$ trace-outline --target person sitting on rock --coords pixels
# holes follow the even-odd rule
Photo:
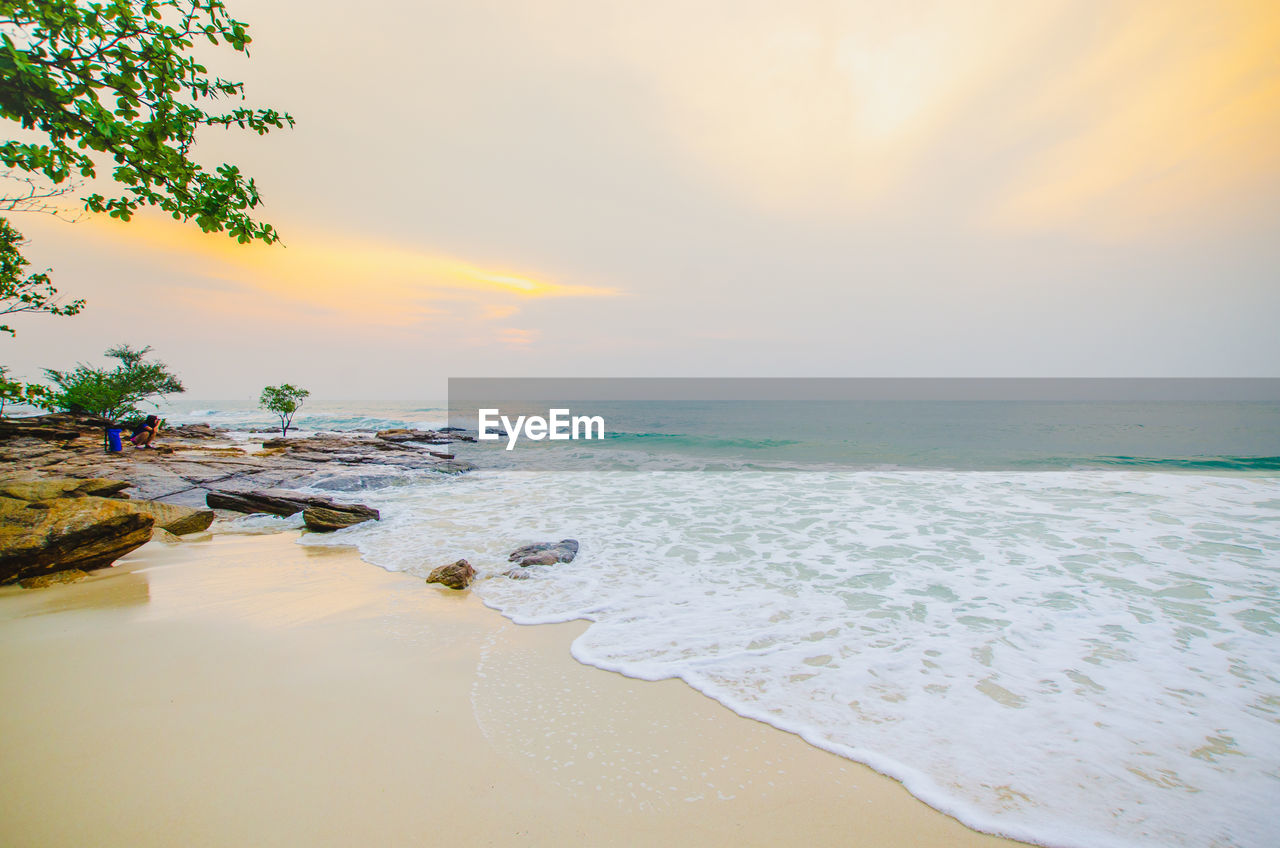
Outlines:
[[[148,415],[145,420],[135,425],[129,440],[136,448],[152,449],[151,443],[160,428],[160,419],[155,415]]]

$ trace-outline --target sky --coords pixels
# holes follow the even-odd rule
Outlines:
[[[0,360],[24,377],[89,361],[120,342],[149,346],[185,380],[190,398],[251,399],[267,384],[294,382],[321,398],[442,398],[445,378],[487,376],[932,376],[1280,377],[1280,7],[1271,0],[958,2],[615,0],[381,0],[359,7],[328,0],[232,0],[230,9],[251,26],[251,59],[225,50],[204,53],[212,72],[246,82],[250,103],[292,112],[298,126],[263,137],[214,129],[201,137],[195,156],[210,165],[232,160],[255,178],[266,202],[260,216],[282,231],[284,246],[244,245],[150,213],[123,223],[15,214],[34,265],[51,268],[61,293],[89,301],[79,317],[16,316],[17,338],[0,340]]]

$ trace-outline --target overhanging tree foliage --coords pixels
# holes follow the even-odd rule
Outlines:
[[[96,191],[82,198],[86,209],[126,221],[142,206],[156,206],[180,221],[194,220],[205,232],[224,231],[241,242],[278,242],[279,234],[271,225],[255,221],[251,212],[262,203],[256,184],[234,165],[223,163],[209,170],[191,157],[201,127],[245,128],[260,134],[295,123],[286,112],[241,106],[221,111],[211,109],[214,100],[244,99],[244,84],[214,76],[191,53],[198,42],[224,44],[248,56],[248,26],[232,17],[220,0],[0,0],[0,117],[18,123],[28,133],[0,144],[0,158],[21,190],[0,198],[0,211],[58,211],[48,200],[71,191],[79,179],[94,180],[104,165],[123,192],[112,198]],[[43,309],[29,301],[19,310],[68,315],[80,310],[83,300],[58,308],[47,273],[26,279],[26,293],[38,294]],[[19,235],[12,242],[13,254],[21,260]],[[37,186],[32,179],[47,181],[48,187]]]
[[[56,290],[50,282],[48,273],[23,274],[29,262],[22,256],[19,247],[24,241],[21,235],[4,219],[0,217],[0,316],[24,312],[40,312],[57,315],[74,315],[83,308],[84,300],[76,300],[66,304],[59,304]],[[16,334],[14,330],[6,324],[0,324],[0,333]]]
[[[296,413],[310,393],[309,391],[286,383],[279,386],[271,386],[264,388],[261,394],[259,403],[261,408],[274,413],[280,417],[282,437],[287,437],[287,432]]]
[[[106,350],[105,355],[120,362],[114,369],[92,368],[82,363],[69,372],[45,369],[46,375],[53,385],[48,398],[41,403],[48,409],[95,415],[112,421],[141,414],[138,404],[156,397],[185,391],[181,382],[162,362],[145,360],[152,349],[148,346],[136,350],[126,344]]]
[[[96,178],[100,162],[111,162],[111,176],[125,191],[115,198],[94,192],[85,198],[86,208],[128,221],[140,206],[157,206],[181,221],[193,219],[204,231],[225,231],[242,242],[279,240],[272,226],[254,221],[249,212],[262,203],[255,183],[232,164],[219,164],[211,172],[190,158],[198,130],[205,126],[238,127],[261,133],[293,124],[293,117],[273,109],[235,108],[220,112],[203,109],[218,99],[244,98],[244,84],[214,76],[191,54],[197,40],[226,45],[247,55],[250,41],[246,25],[230,16],[222,0],[0,0],[0,115],[46,137],[38,140],[9,140],[0,145],[0,161],[12,169],[41,174],[56,186],[75,176]]]

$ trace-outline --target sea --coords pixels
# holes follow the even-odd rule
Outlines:
[[[1261,848],[1280,844],[1280,416],[1275,402],[830,401],[760,408],[731,400],[598,406],[608,428],[601,442],[536,442],[508,452],[505,440],[449,447],[477,469],[458,476],[398,469],[316,477],[310,489],[378,507],[384,520],[301,540],[308,545],[355,545],[370,565],[423,577],[438,565],[466,557],[486,577],[473,588],[486,605],[519,624],[589,620],[571,651],[583,663],[645,680],[676,678],[732,709],[893,777],[923,801],[977,829],[1050,846],[1199,846]],[[295,421],[299,433],[441,427],[450,422],[446,403],[308,402]],[[182,400],[163,407],[168,422],[221,424],[247,442],[269,432],[274,419],[248,402]],[[508,580],[506,554],[521,544],[572,537],[582,546],[574,563],[528,569],[530,580]]]

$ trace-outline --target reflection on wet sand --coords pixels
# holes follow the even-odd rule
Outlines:
[[[74,584],[58,585],[44,589],[26,590],[11,585],[0,590],[0,597],[13,597],[5,602],[17,608],[11,617],[32,617],[73,610],[118,609],[147,605],[151,599],[149,582],[145,574],[126,567],[114,567],[91,573],[88,577]]]

